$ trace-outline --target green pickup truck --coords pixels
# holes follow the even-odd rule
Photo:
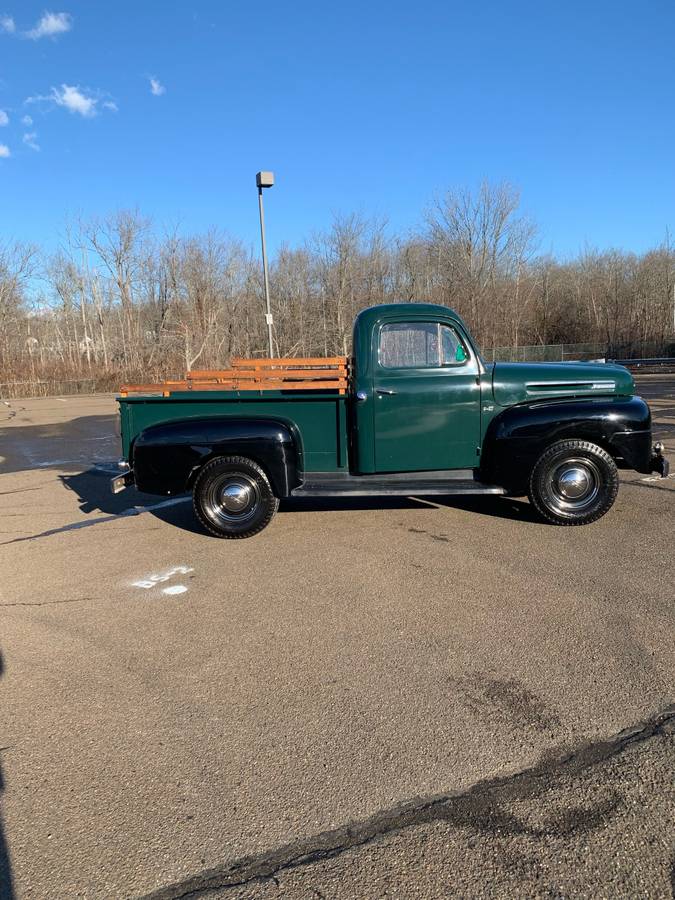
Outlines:
[[[349,381],[342,389],[296,384],[270,389],[200,389],[198,384],[166,390],[164,396],[130,395],[119,398],[123,452],[120,475],[112,480],[114,493],[132,484],[147,493],[171,495],[192,491],[196,516],[210,534],[225,538],[244,538],[260,532],[274,517],[280,498],[479,494],[527,496],[545,521],[561,525],[579,525],[596,521],[612,507],[619,488],[617,465],[645,473],[669,473],[661,444],[652,445],[650,408],[636,394],[632,375],[622,366],[584,363],[546,364],[485,363],[462,319],[449,308],[421,303],[402,303],[365,308],[356,318]]]

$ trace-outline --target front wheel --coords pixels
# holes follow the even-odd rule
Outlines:
[[[252,536],[263,530],[269,523],[277,511],[279,501],[274,495],[268,479],[261,467],[248,458],[236,456],[216,458],[207,463],[198,475],[193,490],[193,505],[196,516],[209,533],[220,538],[238,539]]]
[[[602,517],[612,507],[617,495],[619,482],[616,464],[610,455],[600,447],[590,442],[579,440],[567,440],[555,443],[544,451],[536,463],[531,473],[528,492],[531,503],[546,520],[559,525],[581,525],[590,523]]]

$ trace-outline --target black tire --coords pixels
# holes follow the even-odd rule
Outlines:
[[[270,522],[276,513],[279,501],[274,495],[266,474],[258,464],[247,458],[238,456],[217,457],[205,465],[198,475],[193,488],[193,507],[198,520],[210,534],[220,538],[239,539],[252,536],[263,530]]]
[[[544,519],[558,525],[582,525],[596,521],[609,511],[617,496],[619,482],[616,464],[610,455],[600,447],[590,442],[581,440],[567,440],[557,442],[546,449],[538,459],[530,475],[528,496],[531,502]]]

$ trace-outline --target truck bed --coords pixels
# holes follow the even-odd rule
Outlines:
[[[123,458],[130,459],[132,441],[141,431],[155,424],[200,418],[259,417],[280,421],[296,429],[300,437],[305,472],[324,472],[348,470],[347,396],[336,389],[308,390],[226,390],[211,387],[207,390],[172,390],[169,396],[133,395],[119,396]]]

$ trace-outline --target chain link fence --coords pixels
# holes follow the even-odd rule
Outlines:
[[[0,400],[9,400],[21,398],[29,398],[55,396],[64,396],[102,392],[108,392],[114,389],[106,381],[93,378],[88,379],[66,380],[33,380],[0,382]]]
[[[580,344],[533,345],[518,347],[499,347],[483,351],[483,355],[488,362],[514,362],[531,361],[542,362],[605,359],[606,344],[582,343]]]
[[[484,350],[483,355],[488,362],[569,362],[576,360],[605,359],[607,344],[533,344],[525,347],[494,347],[490,350]]]
[[[631,344],[584,343],[566,344],[530,345],[515,347],[499,347],[483,350],[483,356],[489,362],[521,362],[525,361],[542,362],[554,362],[623,359],[644,359],[652,357],[675,357],[675,341],[647,342]]]

